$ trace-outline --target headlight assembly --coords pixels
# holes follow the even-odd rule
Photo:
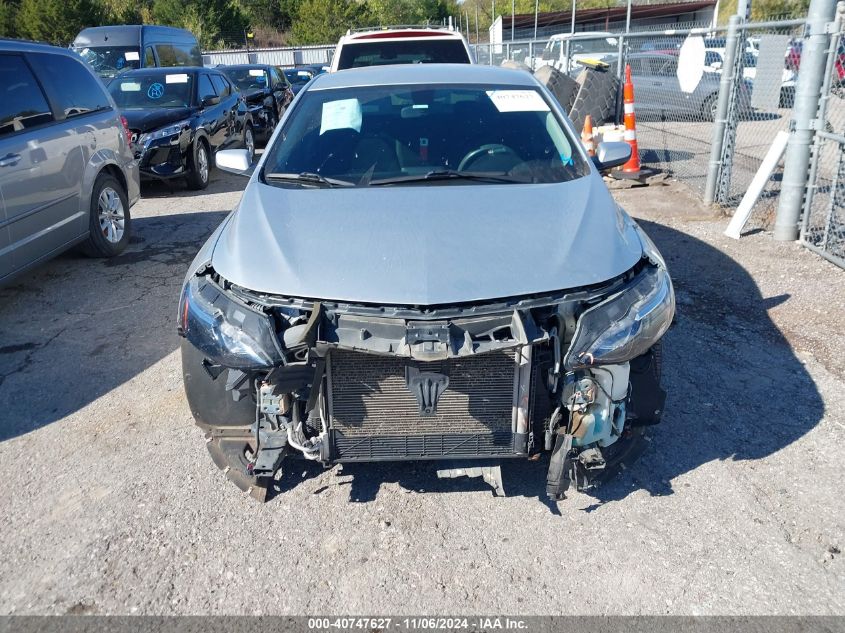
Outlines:
[[[643,270],[628,288],[584,312],[578,320],[573,339],[564,360],[565,369],[570,370],[597,365],[621,364],[643,354],[661,338],[671,324],[675,308],[674,290],[668,274],[663,266],[650,266]]]
[[[245,370],[266,368],[281,364],[282,356],[278,339],[270,317],[228,296],[223,289],[205,277],[193,276],[184,286],[180,303],[180,333],[211,361],[229,368]]]
[[[138,139],[140,143],[161,139],[180,134],[182,130],[190,125],[190,120],[184,120],[179,122],[171,124],[143,135]]]

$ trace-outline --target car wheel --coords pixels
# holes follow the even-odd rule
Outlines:
[[[124,188],[115,177],[107,173],[101,173],[97,178],[92,189],[90,208],[89,235],[81,247],[85,253],[93,257],[112,257],[121,253],[129,242],[131,222],[128,199]]]
[[[244,147],[247,151],[249,156],[249,161],[251,165],[254,162],[255,154],[255,144],[254,133],[251,125],[247,124],[244,130],[244,142],[243,140]]]
[[[201,190],[207,188],[210,179],[211,161],[210,152],[207,143],[203,138],[194,143],[194,150],[189,163],[189,173],[187,177],[188,187],[193,190]]]

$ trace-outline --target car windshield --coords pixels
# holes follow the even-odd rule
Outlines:
[[[364,87],[306,91],[270,149],[263,170],[265,181],[282,186],[359,186],[503,182],[518,183],[552,183],[570,180],[588,173],[588,166],[574,148],[575,144],[538,90],[529,87],[485,86],[414,86]],[[306,176],[297,183],[295,176]]]
[[[338,65],[338,69],[399,64],[426,63],[469,63],[469,58],[462,42],[457,39],[428,39],[415,40],[397,40],[383,39],[376,41],[347,43],[342,46]]]
[[[294,85],[303,85],[307,83],[312,79],[313,75],[310,71],[293,69],[284,70],[284,73],[290,83]]]
[[[73,49],[83,60],[89,64],[100,77],[107,79],[111,79],[123,72],[140,67],[140,55],[138,47],[117,47],[103,46],[101,47],[86,47]]]
[[[168,73],[160,73],[140,74],[127,77],[122,77],[109,85],[109,90],[119,109],[166,108],[182,108],[191,106],[193,101],[193,78],[191,74],[174,72]]]
[[[227,68],[223,70],[240,91],[244,91],[267,88],[268,83],[267,72],[263,69],[257,68]]]

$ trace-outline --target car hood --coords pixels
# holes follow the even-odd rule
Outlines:
[[[168,124],[183,120],[191,116],[193,112],[193,108],[155,108],[151,109],[128,109],[121,112],[127,120],[130,129],[145,133],[158,129]]]
[[[242,93],[243,98],[246,102],[251,104],[256,103],[261,103],[264,99],[266,95],[266,91],[262,89],[252,89]]]
[[[609,280],[631,268],[642,255],[642,246],[629,219],[613,200],[599,176],[595,174],[567,183],[524,185],[444,185],[318,189],[281,188],[251,181],[211,255],[213,268],[228,281],[252,290],[295,297],[393,305],[436,305],[510,297],[585,286]]]

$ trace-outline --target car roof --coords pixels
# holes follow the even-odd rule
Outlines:
[[[257,63],[253,64],[224,64],[214,67],[219,70],[232,69],[267,69],[273,67],[272,65],[268,64],[260,64]]]
[[[141,35],[143,31],[145,38],[163,38],[168,41],[197,40],[189,30],[174,27],[155,25],[107,25],[105,26],[89,27],[81,30],[74,40],[74,46],[83,46],[102,45],[107,42],[114,46],[136,46],[140,44]]]
[[[34,52],[65,55],[80,59],[77,54],[67,49],[35,41],[7,38],[0,38],[0,51],[11,52]]]
[[[456,85],[467,84],[500,84],[516,87],[536,87],[538,83],[531,74],[522,70],[475,64],[408,64],[406,65],[389,65],[350,69],[317,75],[309,90],[318,90],[364,86],[430,84]]]
[[[447,27],[433,26],[424,26],[412,27],[392,27],[364,29],[349,32],[340,39],[341,44],[362,41],[387,41],[400,39],[435,38],[463,40],[463,36],[458,32]]]

